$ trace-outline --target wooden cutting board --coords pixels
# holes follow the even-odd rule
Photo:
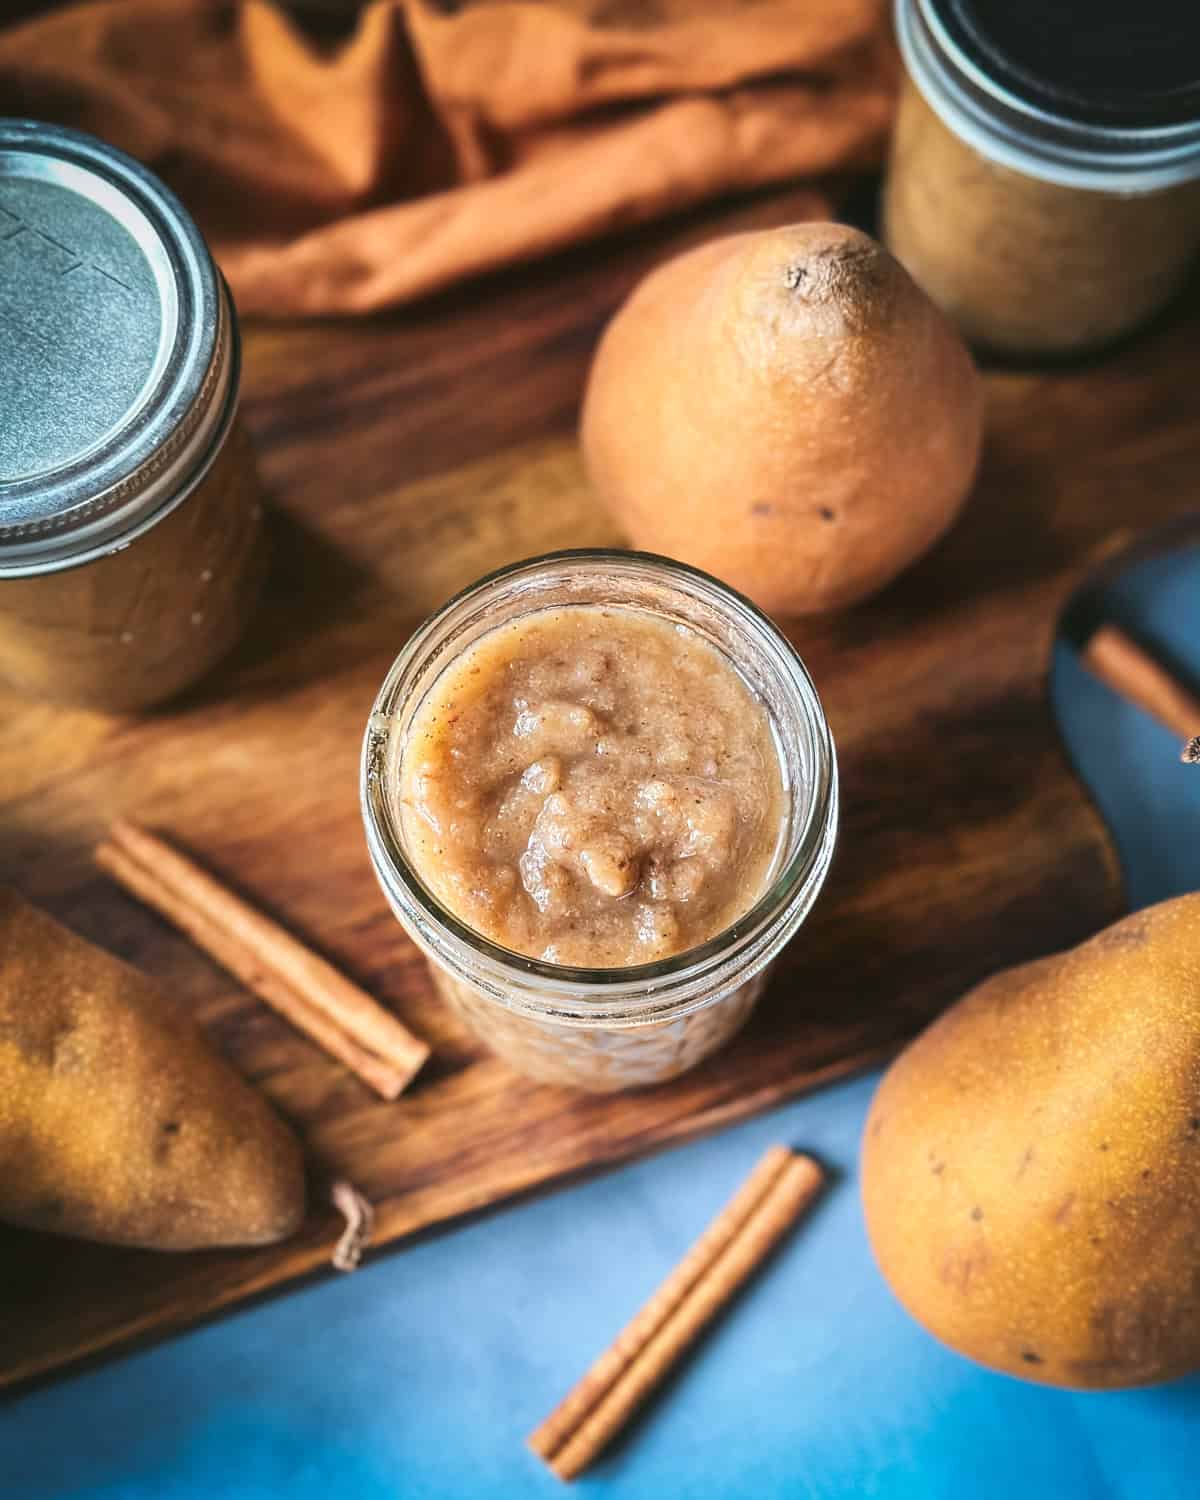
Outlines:
[[[365,855],[357,804],[357,758],[365,717],[384,672],[415,621],[485,569],[551,548],[619,541],[585,483],[572,435],[581,385],[599,327],[635,278],[667,252],[718,230],[789,219],[784,194],[650,238],[606,246],[373,321],[254,327],[246,331],[245,408],[276,515],[276,558],[269,598],[246,646],[198,692],[152,717],[116,719],[0,698],[0,875],[81,932],[149,972],[299,1129],[319,1170],[347,1175],[376,1202],[378,1246],[514,1195],[730,1122],[880,1057],[970,983],[995,968],[1077,940],[1118,911],[1119,877],[1105,832],[1065,760],[1046,705],[1045,677],[1056,614],[1077,579],[1125,538],[1194,504],[1200,460],[1196,365],[1200,297],[1165,328],[1104,363],[1061,373],[992,373],[986,462],[977,494],[951,538],[876,601],[833,620],[799,622],[791,631],[821,690],[840,750],[844,814],[839,854],[821,902],[784,959],[749,1031],[722,1055],[674,1084],[626,1097],[592,1097],[523,1080],[485,1053],[433,997],[422,962],[388,912]],[[89,852],[110,819],[125,813],[163,830],[342,965],[434,1045],[434,1056],[410,1094],[383,1104],[92,867]],[[325,1267],[338,1225],[319,1195],[300,1236],[274,1249],[164,1256],[0,1231],[0,1384],[15,1384],[186,1323]]]

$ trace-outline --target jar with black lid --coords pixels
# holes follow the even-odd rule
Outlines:
[[[255,605],[264,571],[262,510],[250,448],[237,423],[239,340],[233,304],[199,232],[171,192],[134,160],[87,135],[30,121],[0,121],[0,606],[0,682],[27,694],[111,711],[141,708],[190,685],[234,644]]]
[[[884,196],[884,238],[912,275],[978,345],[1009,354],[1064,355],[1095,349],[1135,329],[1163,306],[1183,283],[1200,242],[1200,4],[1192,0],[896,0],[897,34],[907,71]]]

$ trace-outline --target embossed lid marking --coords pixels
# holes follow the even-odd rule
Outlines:
[[[202,458],[231,395],[230,320],[219,276],[198,230],[166,187],[132,159],[87,135],[34,122],[0,120],[0,500],[0,576],[56,569],[112,549],[154,519]]]

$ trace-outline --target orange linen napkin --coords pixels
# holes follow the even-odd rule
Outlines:
[[[379,0],[363,7],[346,41],[321,46],[269,0],[92,0],[0,32],[0,112],[53,120],[90,130],[145,161],[176,188],[206,231],[244,312],[276,314],[359,312],[411,299],[476,272],[526,258],[726,192],[876,163],[891,114],[896,66],[880,0]],[[814,217],[830,213],[828,198],[814,185],[808,207]]]

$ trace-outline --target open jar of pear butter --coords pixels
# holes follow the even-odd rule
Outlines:
[[[135,710],[168,697],[194,682],[235,643],[256,604],[265,564],[262,511],[250,447],[237,422],[239,339],[233,303],[197,229],[168,189],[136,162],[89,136],[32,122],[0,121],[0,499],[0,683],[29,695],[111,711]]]
[[[786,639],[752,605],[708,576],[667,560],[634,553],[582,552],[550,555],[495,574],[453,600],[419,632],[395,663],[375,706],[364,745],[363,802],[371,858],[396,915],[427,955],[438,991],[493,1050],[534,1076],[600,1091],[650,1084],[684,1071],[728,1040],[750,1015],[770,962],[803,920],[825,876],[836,827],[836,766],[829,731],[807,672]]]
[[[1193,0],[1090,0],[1085,4],[1047,3],[1043,0],[896,0],[896,28],[906,72],[882,205],[885,240],[912,275],[976,345],[1009,355],[1064,356],[1091,351],[1128,334],[1152,317],[1182,285],[1200,248],[1200,4]]]

